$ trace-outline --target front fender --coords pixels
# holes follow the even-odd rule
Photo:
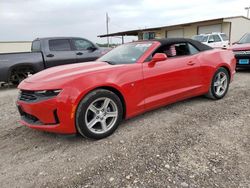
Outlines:
[[[67,86],[62,87],[70,92],[69,99],[74,105],[74,109],[78,105],[81,100],[90,92],[96,89],[101,88],[105,88],[115,90],[121,94],[124,100],[126,108],[126,118],[131,117],[140,113],[144,110],[144,92],[143,77],[142,73],[141,64],[137,64],[139,65],[131,66],[131,70],[121,71],[122,72],[116,71],[111,71],[108,73],[100,73],[96,75],[91,75],[71,81]]]

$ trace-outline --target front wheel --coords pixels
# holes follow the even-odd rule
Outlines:
[[[77,109],[76,116],[76,127],[79,133],[83,136],[88,138],[97,139],[101,139],[106,137],[112,134],[117,128],[122,119],[123,113],[123,109],[122,104],[118,96],[111,91],[102,89],[98,89],[93,91],[86,96],[80,103]]]
[[[207,95],[206,96],[212,99],[219,100],[217,99],[221,99],[227,94],[229,86],[230,80],[229,74],[227,70],[225,68],[221,67],[216,72],[213,77],[209,91]]]

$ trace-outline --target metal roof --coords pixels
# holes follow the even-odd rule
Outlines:
[[[103,37],[120,36],[134,36],[138,35],[138,32],[147,31],[156,30],[160,30],[164,28],[175,27],[179,26],[182,27],[188,26],[193,24],[197,24],[209,22],[214,21],[219,21],[223,22],[225,18],[226,19],[243,18],[249,20],[250,22],[250,19],[246,17],[242,16],[234,16],[236,17],[231,17],[219,18],[206,20],[200,21],[191,22],[187,23],[171,25],[163,26],[159,27],[155,27],[143,29],[131,30],[119,32],[107,34],[97,36],[99,37]]]

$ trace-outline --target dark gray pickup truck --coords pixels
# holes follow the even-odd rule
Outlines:
[[[51,38],[41,38],[35,39],[32,43],[31,52],[11,53],[0,53],[0,82],[6,82],[10,83],[17,84],[24,79],[30,74],[33,74],[42,70],[52,67],[60,65],[76,63],[91,61],[95,60],[101,56],[109,50],[109,49],[100,48],[95,44],[88,40],[83,38],[67,37],[56,37]]]

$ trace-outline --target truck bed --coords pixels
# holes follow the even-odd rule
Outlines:
[[[44,69],[44,63],[43,56],[41,52],[19,52],[17,53],[0,53],[0,81],[7,82],[10,74],[13,69],[18,66],[30,66],[34,67],[35,71],[37,72]]]

